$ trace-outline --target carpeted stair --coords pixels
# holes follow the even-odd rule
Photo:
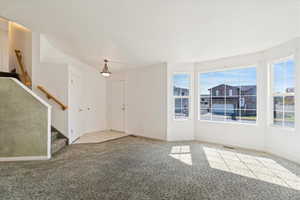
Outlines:
[[[67,146],[67,139],[62,136],[63,135],[58,132],[58,131],[53,128],[52,127],[51,136],[51,153],[52,155],[58,152],[62,149]]]

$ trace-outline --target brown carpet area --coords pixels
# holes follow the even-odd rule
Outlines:
[[[187,199],[234,200],[300,200],[300,165],[272,156],[240,150],[232,150],[197,142],[174,142],[170,143],[133,137],[125,137],[120,139],[98,144],[79,144],[69,146],[55,156],[49,161],[20,162],[0,163],[0,199],[6,200],[17,199],[23,200],[32,199],[72,200],[83,199],[140,200],[176,199],[181,200]]]

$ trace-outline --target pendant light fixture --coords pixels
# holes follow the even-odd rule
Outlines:
[[[105,62],[104,67],[101,73],[103,77],[110,77],[111,76],[111,72],[109,71],[107,63],[108,63],[108,60],[106,59],[103,61]]]

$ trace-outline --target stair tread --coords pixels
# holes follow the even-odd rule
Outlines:
[[[51,131],[51,135],[53,136],[56,135],[54,136],[58,135],[58,132],[56,131]]]
[[[59,138],[61,139],[57,139],[51,144],[54,145],[58,145],[62,143],[66,143],[67,139],[63,138]]]
[[[51,149],[51,153],[53,154],[61,150],[61,149],[67,145],[67,139],[63,138],[59,138],[61,139],[55,139],[52,143]]]

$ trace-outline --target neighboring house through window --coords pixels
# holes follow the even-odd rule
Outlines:
[[[235,122],[246,123],[256,123],[256,100],[257,102],[256,93],[256,67],[248,67],[244,68],[231,70],[203,73],[199,73],[199,81],[200,103],[200,120],[219,121]]]
[[[174,119],[187,119],[189,118],[190,108],[190,76],[189,74],[181,73],[177,73],[173,75],[173,87],[174,107]]]

